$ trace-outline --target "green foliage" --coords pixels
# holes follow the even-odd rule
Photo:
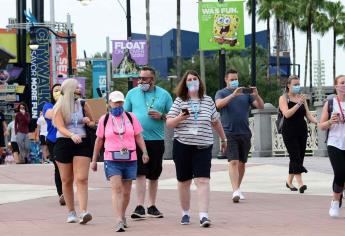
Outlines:
[[[276,79],[266,79],[266,61],[267,51],[261,47],[257,46],[256,58],[257,64],[256,66],[257,70],[257,75],[256,79],[258,91],[266,103],[271,103],[276,106],[278,103],[278,99],[282,92],[280,84]],[[237,70],[239,74],[239,78],[240,86],[250,86],[251,82],[250,65],[251,65],[250,52],[250,47],[242,51],[229,51],[226,55],[226,68],[228,69],[232,68]],[[219,88],[220,81],[219,80],[219,59],[218,54],[213,55],[213,56],[205,58],[206,93],[214,99],[216,93]],[[199,55],[195,55],[192,59],[184,60],[182,64],[182,72],[189,70],[194,70],[200,73],[200,60]],[[171,74],[175,75],[175,70],[171,70]],[[175,87],[176,82],[175,81],[172,87]],[[171,88],[166,90],[171,92]]]

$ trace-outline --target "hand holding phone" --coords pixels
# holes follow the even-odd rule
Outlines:
[[[245,94],[252,94],[253,92],[253,88],[242,88],[242,93]]]
[[[190,114],[188,109],[187,108],[183,108],[182,111],[183,114],[185,115],[189,115]]]

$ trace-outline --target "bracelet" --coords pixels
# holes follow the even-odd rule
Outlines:
[[[332,121],[330,120],[328,120],[328,124],[331,126],[332,125]]]
[[[70,139],[71,137],[72,139],[73,135],[75,135],[75,134],[71,132],[69,136]]]
[[[227,139],[221,139],[220,142],[222,143],[226,143],[227,141]]]
[[[143,154],[148,155],[148,153],[146,149],[143,151]]]

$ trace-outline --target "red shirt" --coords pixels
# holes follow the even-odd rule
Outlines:
[[[29,113],[27,112],[25,112],[25,114],[20,113],[22,112],[17,112],[15,118],[15,133],[17,134],[18,132],[27,134],[28,132],[29,134],[29,126],[30,120]]]

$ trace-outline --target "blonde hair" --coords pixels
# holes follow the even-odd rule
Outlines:
[[[78,88],[79,82],[75,79],[66,79],[61,85],[61,94],[59,98],[53,108],[53,120],[58,111],[60,111],[64,122],[66,124],[70,123],[71,119],[71,114],[76,111],[75,110],[75,97],[74,93],[77,88]]]
[[[334,83],[334,85],[337,85],[338,84],[338,80],[343,77],[345,77],[345,75],[339,75],[335,78]]]

